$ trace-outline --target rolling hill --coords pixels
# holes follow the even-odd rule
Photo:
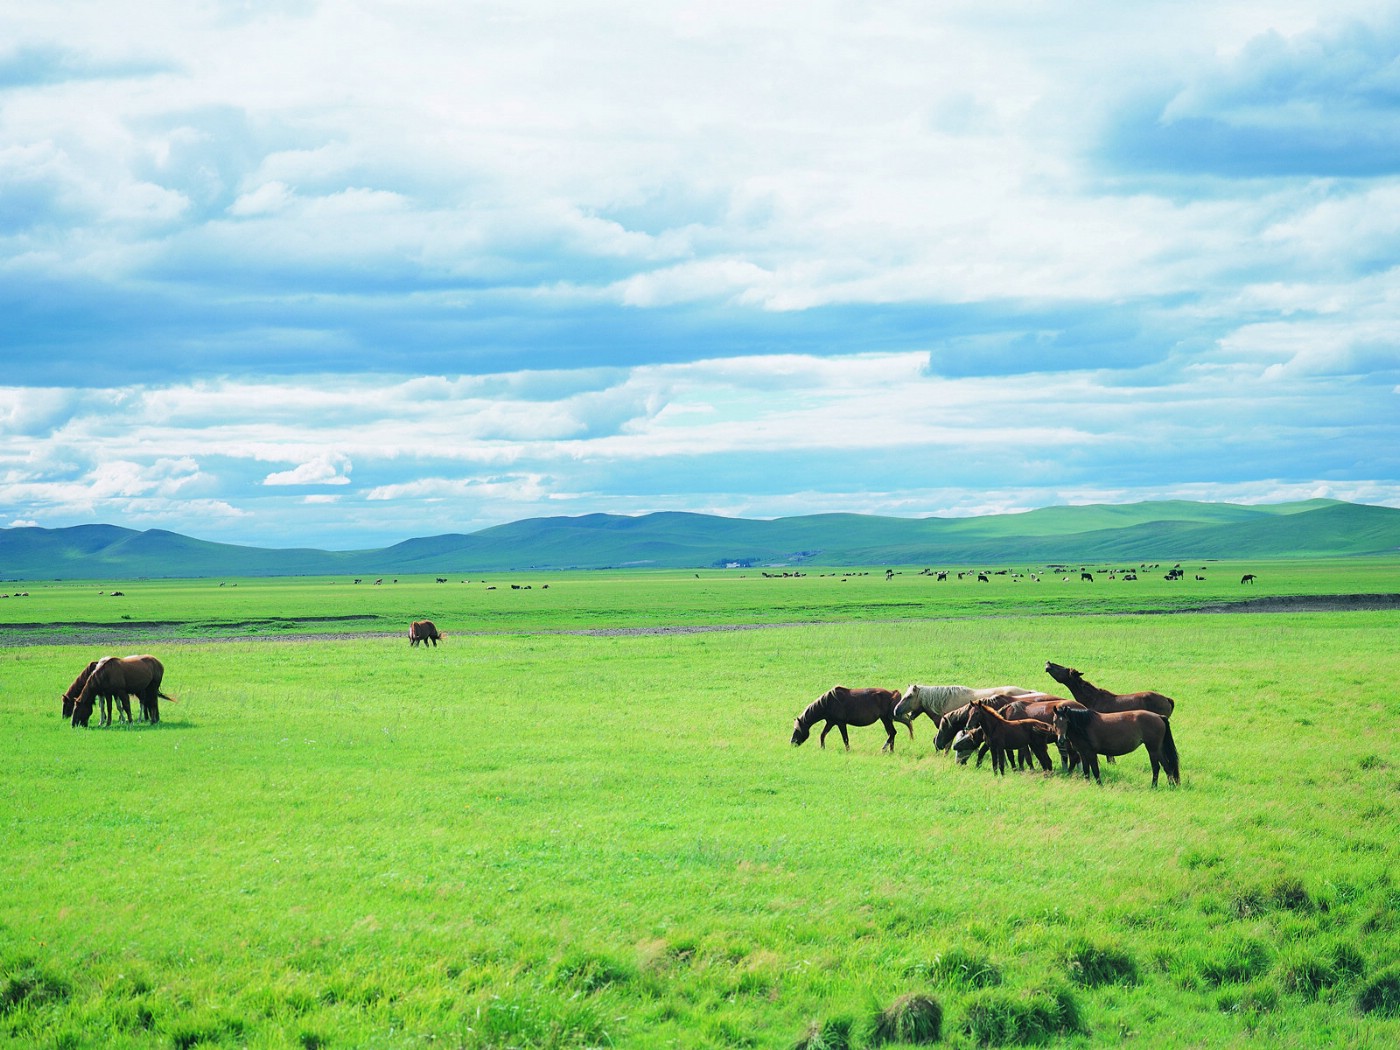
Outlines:
[[[1174,501],[1048,508],[1022,513],[970,518],[900,518],[834,513],[759,520],[664,511],[635,517],[603,514],[528,519],[469,533],[416,538],[377,550],[266,549],[209,542],[162,530],[135,531],[108,524],[58,529],[23,527],[0,529],[0,579],[108,579],[112,578],[446,573],[579,568],[677,568],[822,565],[835,566],[1026,564],[1355,555],[1400,552],[1400,509],[1323,500],[1259,506]]]

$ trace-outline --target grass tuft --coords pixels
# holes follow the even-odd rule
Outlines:
[[[1095,987],[1107,985],[1135,985],[1139,980],[1137,964],[1131,955],[1116,948],[1083,942],[1072,947],[1066,958],[1066,964],[1073,982],[1086,987]]]
[[[1003,982],[1000,969],[987,958],[961,948],[954,948],[936,955],[931,962],[910,967],[910,976],[920,976],[930,980],[943,987],[973,989],[997,986]]]
[[[942,1020],[942,1009],[937,1000],[929,996],[918,994],[909,994],[899,998],[888,1007],[876,1014],[872,1021],[869,1041],[873,1046],[892,1042],[920,1044],[937,1042],[941,1036]]]
[[[66,1001],[72,992],[68,982],[45,971],[32,959],[25,958],[5,966],[0,983],[0,1016],[4,1016],[23,1008],[35,1008]]]
[[[1363,985],[1358,994],[1357,1001],[1358,1007],[1363,1014],[1377,1014],[1387,1017],[1400,1016],[1400,964],[1392,964],[1376,974]]]
[[[852,1047],[851,1034],[853,1023],[849,1017],[839,1016],[821,1021],[812,1021],[793,1045],[792,1050],[848,1050]]]
[[[1038,993],[1028,997],[1001,989],[989,989],[977,993],[966,1003],[960,1032],[978,1045],[987,1046],[1040,1044],[1063,1035],[1081,1033],[1086,1030],[1077,1005],[1067,989]]]

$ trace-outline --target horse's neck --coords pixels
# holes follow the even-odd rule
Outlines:
[[[1116,695],[1105,689],[1096,686],[1086,680],[1081,676],[1070,678],[1069,687],[1074,698],[1087,706],[1092,704],[1114,699]]]
[[[825,694],[809,705],[799,717],[799,723],[804,727],[810,726],[814,722],[824,717],[829,694]]]

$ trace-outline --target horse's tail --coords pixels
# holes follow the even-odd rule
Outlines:
[[[1170,782],[1180,784],[1179,756],[1172,733],[1169,719],[1163,719],[1164,725],[1164,734],[1162,744],[1162,756],[1163,766]]]
[[[156,693],[157,698],[166,700],[173,703],[178,701],[178,699],[172,696],[166,694],[158,689]]]

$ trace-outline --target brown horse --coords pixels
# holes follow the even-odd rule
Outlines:
[[[973,701],[968,719],[968,732],[982,730],[991,749],[994,773],[1005,774],[1007,753],[1029,747],[1046,772],[1053,770],[1046,747],[1048,740],[1055,738],[1056,732],[1052,725],[1033,718],[1009,720],[982,701]]]
[[[138,655],[120,658],[106,657],[98,660],[72,706],[71,725],[86,727],[89,723],[95,700],[104,698],[104,708],[101,725],[110,725],[111,717],[109,698],[120,698],[124,705],[131,694],[137,695],[141,705],[142,715],[153,724],[159,722],[159,699],[175,700],[160,690],[163,674],[163,665],[154,656]]]
[[[435,648],[441,638],[445,637],[438,630],[431,620],[412,621],[409,632],[410,646],[415,648],[421,641],[426,649],[430,641]]]
[[[1080,671],[1047,661],[1045,668],[1047,673],[1058,682],[1068,687],[1074,699],[1090,709],[1103,713],[1139,710],[1147,710],[1166,718],[1172,716],[1175,701],[1170,697],[1155,691],[1145,691],[1126,694],[1116,694],[1087,682]]]
[[[867,726],[880,721],[887,731],[887,740],[881,751],[893,752],[896,733],[894,712],[901,698],[899,691],[879,688],[863,688],[851,689],[837,684],[811,704],[795,719],[791,741],[792,746],[799,746],[809,738],[811,726],[822,719],[827,722],[819,738],[822,749],[827,735],[833,727],[838,729],[845,745],[849,751],[848,726]],[[912,727],[909,721],[902,720],[913,739]]]
[[[1037,697],[1027,697],[1015,698],[999,710],[1006,719],[1035,719],[1052,725],[1055,710],[1061,706],[1084,706],[1075,700],[1052,696],[1048,694],[1041,694]],[[1061,762],[1061,769],[1067,772],[1072,771],[1077,761],[1073,748],[1066,742],[1057,737],[1056,743]]]
[[[90,677],[98,665],[98,661],[94,660],[89,663],[62,695],[62,717],[66,720],[71,719],[75,705]],[[100,694],[97,699],[103,706],[103,724],[109,724],[111,719],[111,709],[114,701],[118,707],[120,720],[131,723],[132,718],[128,695]]]
[[[1055,731],[1067,738],[1081,757],[1086,780],[1091,776],[1102,785],[1097,755],[1119,756],[1130,753],[1140,746],[1146,746],[1151,763],[1153,788],[1158,785],[1159,768],[1165,769],[1169,783],[1176,785],[1180,783],[1179,758],[1168,719],[1149,711],[1144,710],[1101,713],[1084,708],[1062,707],[1055,712]]]

